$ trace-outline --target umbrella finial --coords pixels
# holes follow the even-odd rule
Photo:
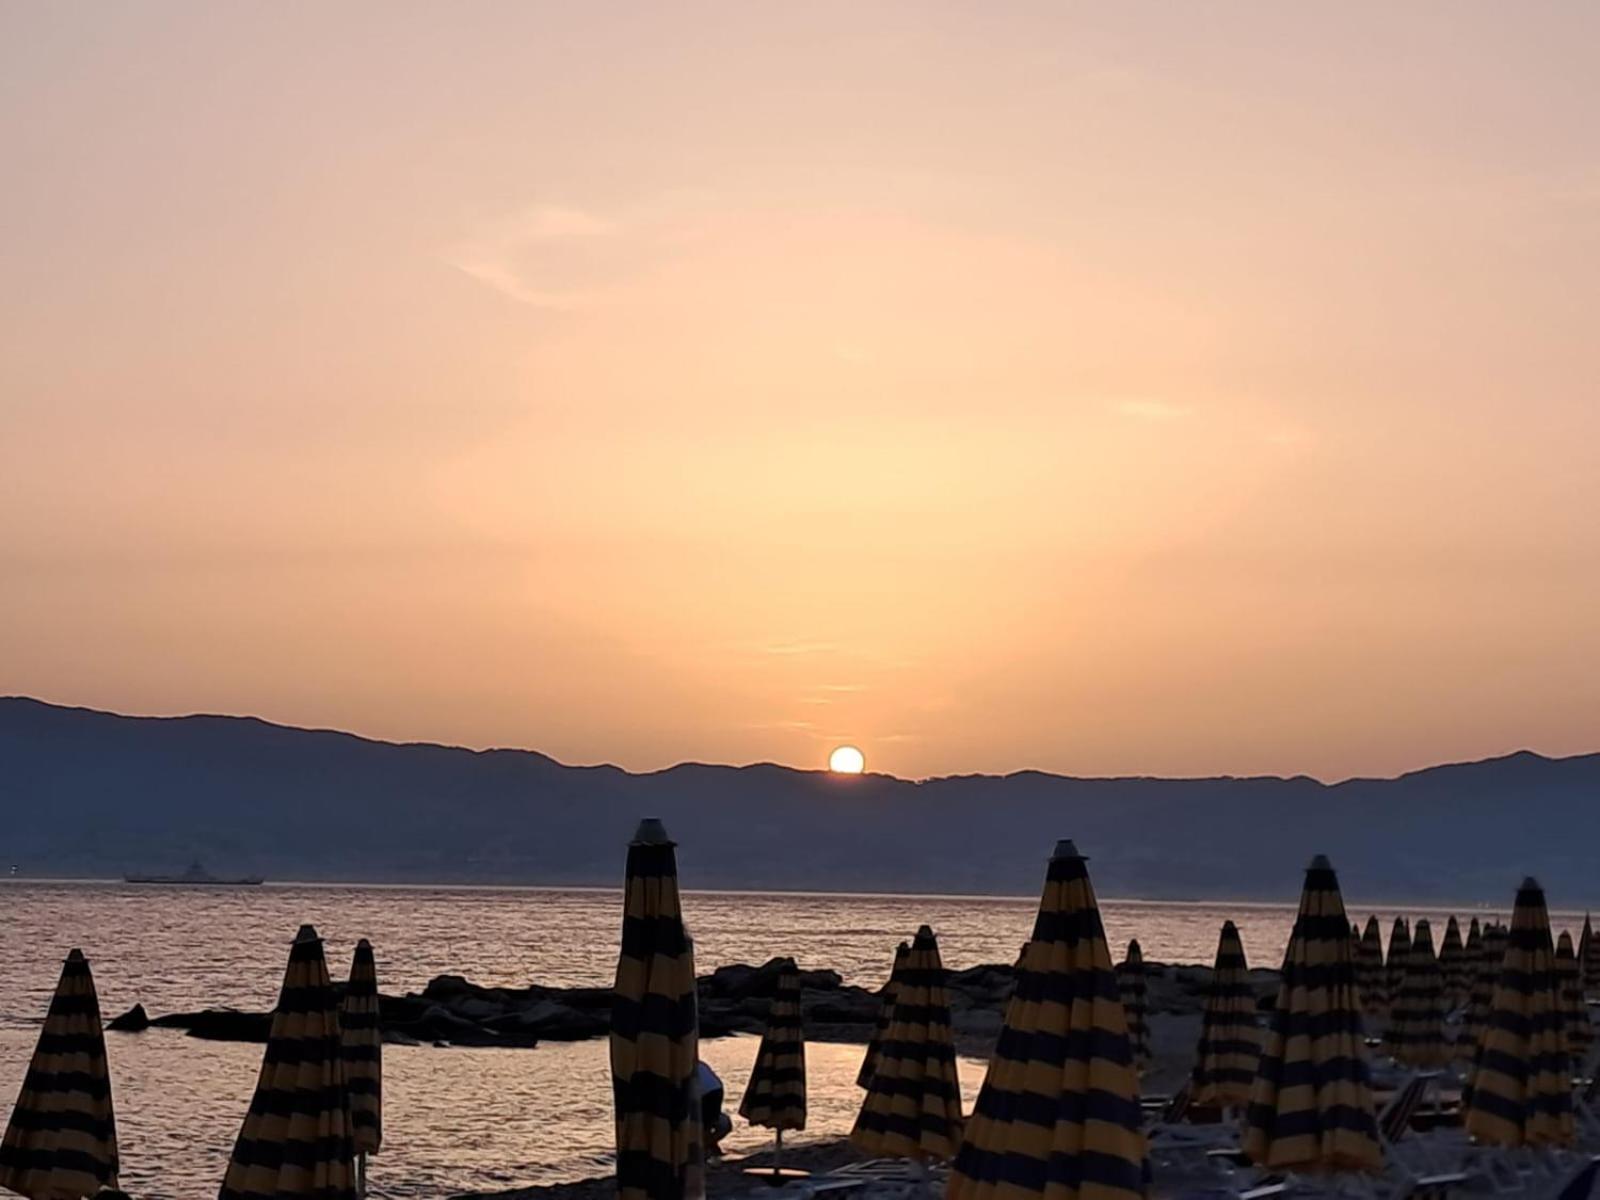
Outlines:
[[[1323,854],[1317,854],[1311,861],[1308,868],[1310,870],[1332,870],[1331,862],[1327,856]]]
[[[293,944],[298,945],[320,942],[322,940],[312,924],[303,924],[298,931]]]
[[[1059,839],[1055,846],[1052,857],[1056,859],[1085,859],[1086,856],[1082,855],[1075,846],[1074,839]]]
[[[85,956],[80,948],[72,948],[66,957],[67,962],[77,963],[86,961]]]
[[[671,845],[672,843],[663,823],[658,817],[642,818],[632,840],[632,844],[639,845]]]
[[[1520,886],[1520,890],[1526,891],[1533,890],[1542,890],[1541,886],[1536,879],[1531,875],[1524,878]]]

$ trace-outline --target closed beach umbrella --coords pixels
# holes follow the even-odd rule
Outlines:
[[[1384,1041],[1386,1050],[1400,1063],[1421,1068],[1441,1066],[1449,1061],[1452,1051],[1444,1036],[1444,1008],[1440,965],[1434,954],[1430,925],[1425,919],[1416,923],[1406,970],[1400,991],[1394,1002]]]
[[[698,1014],[693,946],[682,919],[674,844],[658,819],[642,820],[628,851],[625,875],[624,913],[611,1019],[610,1045],[617,1152],[618,1200],[697,1200],[704,1195],[702,1122],[698,1081]]]
[[[354,1146],[343,1062],[339,1010],[324,957],[323,943],[312,926],[304,925],[292,944],[256,1087],[219,1192],[220,1200],[291,1200],[353,1200],[357,1193]]]
[[[1376,915],[1370,915],[1358,944],[1356,961],[1358,993],[1363,1013],[1370,1019],[1377,1020],[1387,1015],[1389,997],[1384,968],[1381,929]]]
[[[1086,863],[1071,841],[1058,842],[1049,864],[1033,932],[988,1070],[948,1182],[947,1200],[1018,1200],[1027,1195],[1049,1196],[1051,1200],[1139,1200],[1145,1193],[1145,1150],[1138,1082],[1119,987]]]
[[[1464,947],[1458,923],[1454,916],[1450,916],[1438,952],[1438,964],[1441,977],[1443,1006],[1447,1013],[1457,1008],[1466,1001],[1467,983],[1465,972]]]
[[[890,1020],[867,1093],[850,1136],[852,1144],[867,1154],[918,1159],[951,1159],[960,1143],[962,1125],[961,1100],[943,966],[933,931],[925,925],[918,929],[900,974]]]
[[[0,1148],[0,1186],[38,1200],[74,1200],[117,1185],[119,1161],[111,1090],[98,1000],[88,962],[76,948],[67,957]]]
[[[784,959],[778,975],[775,992],[769,1004],[766,1026],[747,1088],[739,1109],[741,1115],[751,1124],[775,1130],[780,1148],[783,1130],[804,1130],[806,1121],[806,1085],[805,1048],[801,1009],[801,988],[798,970],[793,959]]]
[[[1567,1044],[1573,1060],[1573,1070],[1579,1069],[1586,1059],[1595,1036],[1583,994],[1579,965],[1570,935],[1565,931],[1560,934],[1556,947],[1556,967],[1562,991],[1563,1008],[1567,1018]]]
[[[909,943],[901,942],[897,946],[889,979],[880,995],[880,1005],[874,1029],[857,1076],[857,1086],[864,1089],[868,1088],[879,1058],[883,1039],[891,1020],[895,991],[900,973],[910,950]]]
[[[369,941],[363,937],[356,946],[348,982],[340,1008],[343,1062],[350,1105],[353,1141],[358,1155],[376,1154],[380,1148],[382,1135],[382,1039],[379,1018],[379,999],[374,954]]]
[[[1124,961],[1117,968],[1120,994],[1127,1018],[1128,1031],[1136,1066],[1142,1071],[1151,1059],[1148,1017],[1148,989],[1141,949],[1137,939],[1129,941]]]
[[[1248,967],[1239,934],[1232,920],[1222,926],[1202,1016],[1196,1063],[1191,1082],[1192,1103],[1227,1109],[1242,1108],[1248,1103],[1260,1053],[1260,1032],[1256,1022],[1256,998],[1248,977]]]
[[[1465,1131],[1479,1143],[1506,1147],[1570,1144],[1574,1130],[1566,1019],[1562,1006],[1544,892],[1535,879],[1529,878],[1520,886],[1492,1002],[1468,1084],[1462,1092]]]
[[[1402,984],[1407,960],[1409,954],[1411,937],[1409,925],[1403,917],[1396,917],[1391,929],[1385,965],[1386,979],[1391,1006],[1398,995]]]
[[[1462,1038],[1458,1045],[1461,1055],[1470,1061],[1474,1058],[1488,1019],[1501,966],[1506,938],[1505,928],[1490,922],[1483,928],[1476,976]]]
[[[1586,995],[1592,997],[1600,997],[1600,944],[1596,943],[1589,915],[1586,913],[1579,946],[1580,967]]]
[[[1276,1005],[1272,1013],[1247,1111],[1241,1149],[1255,1164],[1272,1171],[1379,1171],[1382,1165],[1344,908],[1335,872],[1326,857],[1318,855],[1307,870],[1299,909],[1284,960]]]

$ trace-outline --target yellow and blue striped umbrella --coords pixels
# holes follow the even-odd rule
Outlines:
[[[1239,934],[1232,920],[1222,925],[1202,1016],[1196,1063],[1191,1082],[1191,1101],[1195,1104],[1227,1109],[1242,1108],[1248,1103],[1258,1064],[1261,1040],[1256,1018],[1256,996],[1249,982],[1247,961]]]
[[[292,945],[257,1084],[220,1189],[219,1200],[354,1200],[357,1194],[355,1153],[343,1060],[339,1008],[327,969],[322,942],[312,925],[300,929]]]
[[[1468,984],[1465,972],[1464,948],[1458,922],[1454,916],[1450,916],[1439,947],[1437,960],[1441,981],[1441,995],[1444,1011],[1448,1013],[1459,1007],[1465,1002]]]
[[[1141,947],[1135,938],[1129,942],[1124,961],[1116,967],[1119,989],[1127,1020],[1128,1032],[1136,1066],[1142,1071],[1148,1066],[1151,1058],[1148,1016],[1148,989]]]
[[[1458,1043],[1459,1056],[1467,1059],[1469,1063],[1476,1057],[1479,1042],[1486,1027],[1503,958],[1506,935],[1505,928],[1491,921],[1483,926],[1476,975],[1462,1036]]]
[[[1420,1068],[1441,1067],[1451,1059],[1452,1050],[1444,1035],[1444,1011],[1440,965],[1434,954],[1429,922],[1422,918],[1416,925],[1401,989],[1394,1003],[1384,1041],[1385,1047],[1397,1062]]]
[[[1410,949],[1411,935],[1409,925],[1405,918],[1397,916],[1392,926],[1385,963],[1386,980],[1391,1008],[1402,986]]]
[[[1519,889],[1493,998],[1467,1086],[1463,1090],[1462,1107],[1467,1134],[1480,1143],[1507,1147],[1571,1144],[1574,1126],[1567,1032],[1544,893],[1535,879],[1527,878]]]
[[[1555,957],[1557,972],[1562,991],[1562,1004],[1567,1020],[1567,1045],[1573,1060],[1573,1070],[1578,1070],[1585,1061],[1594,1039],[1594,1034],[1583,992],[1579,965],[1569,933],[1563,931],[1558,938]]]
[[[119,1158],[112,1097],[100,1011],[89,964],[80,950],[74,948],[66,959],[0,1149],[0,1185],[35,1200],[76,1200],[117,1185]]]
[[[881,1046],[891,1020],[896,986],[910,948],[909,943],[901,942],[896,948],[890,976],[880,995],[880,1004],[875,1026],[867,1047],[856,1081],[857,1086],[863,1089],[868,1088],[881,1052]]]
[[[617,1153],[618,1200],[697,1200],[704,1195],[702,1120],[698,1082],[698,1013],[693,945],[682,919],[675,848],[660,820],[646,819],[640,825],[627,853],[622,931],[611,1018],[610,1047]]]
[[[961,1100],[944,971],[934,933],[926,924],[918,929],[900,974],[891,1016],[867,1093],[849,1138],[854,1146],[867,1154],[918,1159],[951,1159],[960,1143],[962,1124]]]
[[[1147,1177],[1138,1081],[1118,984],[1086,863],[1071,841],[1058,842],[1049,864],[1038,913],[993,1057],[948,1183],[947,1200],[1142,1200]]]
[[[1335,872],[1326,857],[1318,855],[1309,866],[1295,923],[1283,963],[1278,997],[1270,1021],[1245,1120],[1241,1149],[1255,1163],[1271,1171],[1379,1171],[1382,1167],[1346,914]]]
[[[1356,961],[1358,996],[1363,1013],[1369,1020],[1385,1019],[1389,1008],[1389,994],[1383,962],[1383,944],[1380,926],[1376,915],[1370,915],[1356,949]]]
[[[768,1011],[767,1023],[739,1112],[750,1124],[780,1131],[805,1129],[806,1121],[806,1080],[805,1047],[801,1008],[801,987],[796,962],[792,958],[783,960]]]
[[[356,945],[348,982],[340,1007],[343,1059],[350,1104],[353,1140],[358,1154],[377,1154],[382,1138],[382,1044],[377,977],[373,950],[368,940],[362,937]]]
[[[1590,997],[1600,997],[1600,944],[1596,944],[1589,914],[1586,913],[1578,950],[1581,974],[1586,995]]]

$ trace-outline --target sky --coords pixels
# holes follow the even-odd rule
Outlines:
[[[851,741],[874,769],[907,776],[1036,768],[1078,774],[1383,774],[1526,747],[1555,755],[1600,749],[1600,72],[1600,8],[1589,4],[700,4],[4,5],[0,18],[0,691],[134,713],[232,712],[389,738],[533,747],[570,762],[776,761],[810,767]]]

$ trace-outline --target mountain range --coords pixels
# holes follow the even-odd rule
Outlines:
[[[536,751],[402,744],[230,716],[137,717],[0,697],[0,862],[30,876],[116,877],[127,871],[178,870],[197,857],[218,873],[256,872],[273,879],[461,883],[616,884],[626,841],[641,815],[661,816],[676,839],[685,887],[1026,895],[1035,892],[1054,840],[1071,836],[1086,854],[1102,897],[1294,900],[1307,859],[1326,852],[1338,868],[1346,894],[1368,901],[1445,900],[1507,909],[1518,880],[1531,872],[1545,884],[1553,906],[1583,908],[1600,898],[1600,753],[1554,759],[1527,753],[1327,785],[1307,777],[1076,778],[1031,771],[910,781],[881,775],[841,776],[768,764],[739,767],[685,764],[652,773],[564,765]]]

